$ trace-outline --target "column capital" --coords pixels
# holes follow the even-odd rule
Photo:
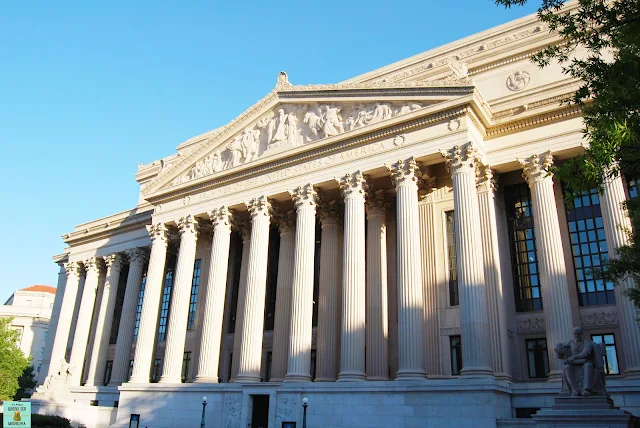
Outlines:
[[[187,215],[183,217],[180,217],[177,222],[181,238],[187,236],[191,236],[197,238],[199,230],[199,225],[197,220],[191,215]]]
[[[494,173],[490,166],[485,166],[478,170],[476,181],[476,186],[478,193],[484,193],[489,192],[493,193],[497,188],[497,178]]]
[[[148,261],[149,257],[149,249],[142,247],[136,247],[138,248],[133,248],[125,250],[125,253],[129,260],[130,265],[137,265],[142,266]]]
[[[83,273],[83,269],[78,262],[66,262],[68,263],[64,263],[64,268],[68,277],[71,276],[75,276],[80,277]]]
[[[245,244],[249,242],[251,237],[251,222],[249,221],[243,221],[236,223],[236,226],[241,235],[243,244]]]
[[[481,157],[477,149],[473,143],[469,142],[462,147],[457,145],[449,150],[441,150],[441,154],[445,159],[445,166],[452,176],[459,173],[470,172],[475,173],[476,169]]]
[[[119,269],[122,267],[124,260],[123,256],[119,253],[114,253],[103,257],[104,261],[105,264],[108,269]]]
[[[429,202],[435,202],[435,195],[437,188],[437,181],[436,176],[432,177],[427,174],[423,174],[421,182],[419,185],[418,195],[420,201]]]
[[[231,210],[226,206],[222,206],[222,207],[214,209],[208,213],[211,221],[213,225],[214,229],[221,228],[225,228],[230,231],[231,226],[233,217]]]
[[[272,212],[272,207],[270,202],[267,197],[264,195],[253,199],[248,202],[245,202],[252,220],[261,217],[270,217]]]
[[[288,210],[290,211],[276,214],[276,221],[280,230],[280,234],[295,233],[296,219],[295,212],[292,210]]]
[[[339,209],[337,201],[333,200],[328,202],[322,201],[320,202],[318,212],[319,218],[322,226],[330,224],[339,224],[343,210]]]
[[[553,158],[550,150],[539,155],[535,154],[528,158],[524,159],[518,159],[523,169],[523,173],[522,175],[529,184],[541,181],[552,177],[552,173],[547,170],[553,165]]]
[[[408,185],[413,183],[418,184],[420,180],[421,172],[414,157],[411,157],[405,160],[400,160],[390,165],[385,165],[390,174],[393,185],[397,187]]]
[[[168,229],[164,223],[155,223],[157,224],[147,225],[146,227],[149,234],[151,238],[152,242],[162,242],[165,246],[168,245]]]
[[[368,189],[368,185],[362,172],[358,170],[354,174],[348,173],[342,177],[338,177],[334,178],[339,185],[342,193],[343,198],[358,197],[356,196],[364,197],[365,193]]]
[[[383,189],[379,189],[375,191],[369,191],[367,194],[365,204],[366,208],[367,216],[378,215],[384,215],[389,207],[389,203],[386,199],[386,191]]]
[[[98,274],[104,270],[105,268],[104,261],[100,258],[94,256],[87,259],[82,262],[87,273],[92,272],[94,272]]]
[[[318,195],[312,184],[307,184],[288,191],[294,201],[295,210],[308,209],[314,209],[315,211],[318,201]]]

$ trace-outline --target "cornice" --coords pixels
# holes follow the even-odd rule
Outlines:
[[[114,216],[105,218],[106,221],[100,221],[90,222],[91,226],[86,228],[69,233],[62,236],[64,242],[70,246],[74,246],[85,243],[127,232],[141,229],[144,225],[151,224],[153,209],[138,213],[135,209],[128,212],[130,215],[123,218]]]

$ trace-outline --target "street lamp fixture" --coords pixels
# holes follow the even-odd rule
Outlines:
[[[307,408],[309,404],[308,403],[308,398],[306,397],[304,397],[302,401],[303,409],[303,421],[302,428],[306,428],[306,424]]]
[[[200,428],[205,428],[205,409],[207,402],[207,397],[205,396],[203,396],[202,401],[202,412]]]

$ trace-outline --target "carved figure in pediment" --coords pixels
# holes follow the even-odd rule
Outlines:
[[[298,145],[300,137],[300,133],[298,127],[298,119],[294,111],[288,113],[286,120],[287,130],[286,128],[287,138],[287,143],[293,147],[299,146]]]
[[[284,109],[279,109],[277,118],[272,119],[272,125],[274,130],[273,135],[269,140],[269,143],[277,143],[286,140],[287,136],[286,127],[286,121],[287,117],[285,113]]]
[[[304,114],[303,123],[306,125],[304,131],[304,142],[309,142],[314,141],[320,139],[319,133],[322,129],[322,110],[320,106],[316,106],[316,107],[309,111]]]
[[[241,152],[245,162],[248,162],[252,160],[257,156],[260,143],[260,131],[257,129],[246,129],[240,137]]]
[[[398,111],[397,115],[401,115],[409,113],[419,109],[423,107],[419,104],[415,103],[411,103],[409,104],[403,105]]]
[[[367,124],[371,124],[380,122],[389,119],[394,115],[389,104],[383,103],[376,103],[373,108],[370,119]]]
[[[325,137],[329,137],[337,135],[344,133],[344,128],[342,124],[342,119],[339,114],[341,107],[329,106],[325,106],[326,110],[324,114],[323,121],[323,130],[325,134]]]
[[[607,395],[605,388],[604,353],[601,345],[584,338],[582,328],[576,327],[573,331],[574,338],[566,343],[558,343],[554,349],[557,358],[563,360],[564,366],[562,373],[562,388],[561,395],[584,396],[599,395],[603,396]]]
[[[231,158],[229,163],[228,163],[227,167],[234,167],[240,164],[242,156],[242,149],[241,136],[236,136],[229,144],[227,148],[231,154]]]

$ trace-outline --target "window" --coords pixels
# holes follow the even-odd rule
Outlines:
[[[158,341],[165,341],[166,337],[167,326],[169,314],[173,282],[173,268],[168,268],[165,275],[165,279],[163,291],[160,315],[160,319],[158,325]]]
[[[153,364],[151,377],[150,382],[155,383],[159,381],[161,374],[161,359],[155,359]]]
[[[233,285],[231,289],[232,290],[230,298],[230,316],[228,326],[228,333],[234,333],[236,325],[237,317],[239,294],[240,277],[241,273],[241,267],[243,248],[242,240],[240,234],[233,232],[232,237],[236,246],[230,247],[235,249],[233,260],[233,264],[229,266],[233,271]]]
[[[532,203],[529,188],[525,182],[520,184],[505,187],[505,203],[509,233],[510,246],[512,257],[512,269],[516,306],[517,312],[538,311],[543,309],[540,287],[540,281],[534,220],[532,212]]]
[[[188,378],[191,359],[191,352],[184,352],[183,357],[181,380],[184,384]]]
[[[43,357],[44,351],[44,347],[41,347],[40,350],[39,358],[42,359]]]
[[[45,330],[44,333],[43,337],[43,341],[46,342],[48,337],[48,330]]]
[[[630,179],[632,180],[628,180],[628,191],[629,199],[632,199],[638,196],[638,184],[636,179]]]
[[[316,375],[316,362],[317,358],[316,357],[317,353],[315,349],[311,349],[310,362],[310,374],[312,382],[315,379]]]
[[[137,340],[138,335],[141,316],[143,300],[144,296],[147,277],[147,274],[145,273],[142,279],[139,291],[137,306],[136,313],[135,325],[134,329],[133,340],[134,344]]]
[[[615,343],[615,338],[614,334],[597,334],[591,336],[593,342],[600,344],[604,344],[604,348],[605,368],[606,374],[611,375],[615,375],[620,374],[617,358],[617,355]]]
[[[445,211],[446,227],[446,239],[447,249],[448,271],[449,302],[450,306],[459,306],[459,296],[457,275],[456,260],[455,228],[454,221],[454,211]]]
[[[265,381],[268,382],[270,381],[272,374],[272,352],[267,352],[266,365],[266,370]]]
[[[538,339],[527,339],[526,342],[529,377],[532,378],[544,378],[548,376],[549,371],[548,356],[546,338],[542,338]]]
[[[12,328],[14,330],[18,332],[18,343],[21,343],[23,335],[24,329],[24,327],[22,326],[17,326],[13,325]]]
[[[573,207],[567,210],[567,218],[579,296],[579,304],[583,306],[615,303],[614,286],[613,282],[594,278],[594,271],[606,267],[608,256],[608,251],[600,206],[599,196],[596,189],[582,193],[573,200]]]
[[[280,236],[279,231],[277,227],[271,227],[270,230],[267,269],[267,279],[265,299],[264,320],[264,331],[270,331],[274,329],[277,281],[278,266],[279,258]]]
[[[129,366],[128,370],[127,381],[129,381],[132,375],[133,371],[134,364],[134,360],[130,360]]]
[[[198,295],[200,279],[201,267],[201,259],[196,259],[194,263],[194,269],[193,273],[191,293],[188,319],[187,330],[193,330],[195,326],[197,306]]]
[[[112,345],[117,343],[117,338],[121,319],[122,309],[124,301],[126,286],[127,278],[128,280],[129,265],[124,265],[120,273],[115,305],[113,315],[109,339],[109,344]]]
[[[463,365],[462,359],[461,336],[457,335],[453,336],[450,336],[450,342],[451,364],[451,371],[452,375],[460,375]]]
[[[113,365],[113,361],[111,360],[107,360],[106,363],[103,381],[103,385],[105,385],[105,386],[110,382],[112,373]]]
[[[140,419],[140,415],[138,414],[131,414],[130,419],[129,428],[139,428]]]

